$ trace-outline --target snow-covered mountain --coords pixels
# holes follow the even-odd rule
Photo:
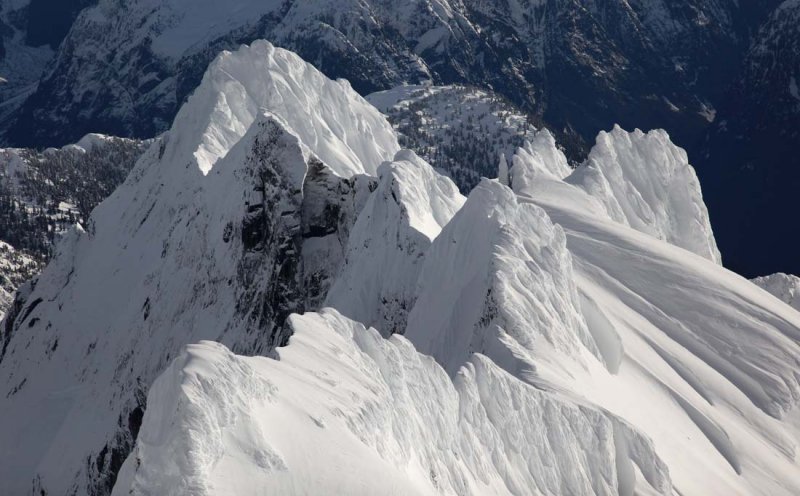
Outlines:
[[[238,0],[224,5],[210,1],[102,0],[79,15],[32,96],[28,98],[7,138],[16,144],[67,142],[92,131],[149,137],[167,128],[187,94],[196,86],[207,64],[220,50],[261,37],[296,51],[330,77],[346,77],[361,94],[431,79],[438,83],[467,83],[495,91],[551,123],[555,129],[573,129],[586,139],[617,121],[629,128],[663,126],[687,141],[703,130],[717,100],[735,71],[751,30],[778,1],[744,4],[731,0],[630,1],[602,0],[588,3],[571,0],[534,1],[424,0],[409,2],[330,0],[311,2],[291,0]]]
[[[800,489],[797,460],[800,347],[800,313],[720,265],[697,182],[685,155],[661,132],[602,132],[588,162],[573,172],[549,132],[539,131],[507,161],[503,181],[485,179],[464,198],[453,183],[410,150],[401,150],[391,124],[344,81],[331,81],[294,54],[261,41],[218,56],[169,129],[140,159],[124,184],[94,210],[89,221],[63,239],[46,270],[20,290],[2,327],[0,361],[0,479],[11,494],[369,494],[391,491],[398,494],[796,494]]]
[[[727,259],[731,267],[749,276],[768,274],[778,271],[800,274],[800,262],[793,247],[800,239],[792,223],[785,222],[785,215],[794,209],[796,192],[800,186],[800,160],[795,150],[800,140],[800,1],[788,0],[780,5],[756,34],[738,75],[699,154],[704,166],[699,169],[707,194],[710,210],[719,218],[715,221],[721,246],[729,247]],[[753,260],[749,255],[757,249],[769,255]]]
[[[575,164],[584,159],[597,132],[618,123],[627,129],[665,128],[676,143],[690,151],[708,191],[709,207],[717,218],[720,245],[728,247],[727,266],[751,277],[780,270],[794,272],[794,258],[772,233],[786,227],[759,222],[771,212],[786,209],[781,199],[790,194],[762,195],[775,184],[791,191],[797,183],[793,165],[784,167],[787,140],[780,136],[798,127],[791,117],[792,79],[788,77],[797,65],[793,41],[797,24],[792,1],[680,0],[496,0],[416,0],[410,3],[381,0],[237,0],[226,3],[184,0],[7,0],[0,11],[0,75],[0,143],[10,146],[52,146],[73,142],[89,131],[148,139],[167,129],[189,93],[197,86],[207,65],[220,50],[262,38],[298,53],[331,78],[346,77],[362,95],[406,84],[466,85],[505,98],[539,127],[546,123]],[[472,173],[473,163],[465,163],[452,178],[473,187],[484,172]],[[753,229],[768,243],[751,243],[740,235]],[[407,144],[439,168],[448,155],[432,157]],[[466,153],[475,157],[488,148],[481,142]],[[418,105],[441,103],[441,97],[425,98]],[[738,229],[743,218],[751,227]],[[753,201],[737,201],[744,195]]]
[[[375,183],[367,176],[399,149],[394,131],[384,117],[342,81],[330,81],[294,55],[260,41],[235,53],[224,53],[212,64],[202,83],[178,115],[173,128],[147,150],[122,186],[95,210],[84,229],[76,228],[58,244],[58,253],[42,274],[20,291],[5,323],[0,374],[6,395],[1,401],[4,415],[21,419],[21,423],[0,431],[0,455],[4,460],[1,477],[13,493],[41,489],[50,494],[65,493],[74,486],[80,494],[108,494],[123,460],[132,447],[141,419],[147,388],[185,344],[203,339],[218,339],[239,352],[262,353],[285,341],[282,323],[288,315],[319,304],[343,255],[347,233]]]
[[[497,164],[501,156],[510,156],[528,140],[533,138],[536,128],[531,121],[531,117],[526,115],[508,101],[495,93],[474,88],[455,85],[447,86],[418,85],[414,86],[402,86],[368,95],[367,100],[384,113],[397,131],[402,146],[412,149],[437,169],[451,177],[463,192],[467,193],[479,183],[482,177],[490,177],[496,174]]]
[[[719,264],[723,263],[712,230],[708,212],[703,200],[699,182],[684,150],[674,145],[664,130],[655,130],[645,134],[638,129],[630,134],[616,126],[610,133],[601,132],[585,163],[564,181],[578,185],[602,202],[610,218],[635,229],[689,250]],[[648,168],[641,167],[644,162]]]

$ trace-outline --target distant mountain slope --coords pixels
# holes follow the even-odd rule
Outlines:
[[[165,129],[188,92],[196,86],[205,66],[221,50],[260,37],[295,50],[331,77],[346,77],[362,94],[428,78],[438,83],[466,83],[493,89],[527,111],[543,117],[557,129],[573,129],[587,140],[599,129],[618,123],[628,127],[665,127],[683,143],[697,136],[745,47],[751,25],[768,11],[769,5],[740,5],[732,0],[663,2],[608,0],[586,3],[570,0],[486,2],[434,0],[406,3],[380,1],[330,0],[319,2],[238,0],[225,8],[214,2],[136,0],[126,3],[104,0],[78,18],[36,92],[27,101],[7,138],[15,144],[65,143],[88,131],[100,131],[120,135],[150,136]]]
[[[787,216],[795,209],[795,199],[800,188],[800,157],[796,151],[800,140],[800,1],[790,0],[783,3],[758,32],[742,66],[742,70],[697,156],[701,163],[699,170],[719,241],[730,267],[749,276],[769,274],[777,271],[800,273],[800,261],[794,247],[800,240],[800,234]],[[754,257],[754,252],[766,255]]]
[[[0,142],[10,145],[43,147],[69,143],[90,132],[149,139],[166,129],[216,53],[261,38],[295,51],[328,76],[347,78],[362,95],[404,84],[468,85],[505,97],[540,127],[545,123],[575,163],[584,159],[597,131],[619,124],[626,128],[665,129],[677,144],[690,151],[707,187],[712,216],[719,217],[720,245],[730,248],[729,267],[751,275],[792,269],[792,256],[773,238],[768,249],[741,237],[735,226],[740,217],[759,230],[758,219],[784,208],[778,195],[770,199],[761,194],[773,179],[721,170],[731,163],[735,169],[779,170],[780,144],[770,137],[798,126],[778,116],[769,133],[747,129],[773,114],[781,117],[790,106],[760,104],[760,99],[786,94],[792,79],[770,77],[781,83],[775,88],[758,83],[758,52],[768,60],[777,44],[758,41],[759,32],[788,38],[796,23],[788,19],[792,1],[775,14],[779,1],[741,2],[734,0],[591,0],[497,0],[421,0],[409,3],[380,0],[324,0],[317,2],[294,0],[238,0],[226,3],[182,0],[102,0],[79,13],[55,55],[49,47],[34,48],[27,40],[34,31],[39,42],[55,44],[63,25],[86,0],[61,1],[56,9],[51,0],[14,0],[4,4],[0,24],[5,56],[0,55],[0,75],[10,82],[0,85]],[[758,235],[765,240],[782,227],[776,224]],[[64,17],[39,15],[29,18],[29,12],[65,12]],[[792,52],[778,62],[791,68]],[[792,185],[796,175],[776,173]],[[474,185],[475,176],[463,181]]]
[[[532,139],[536,131],[530,116],[524,114],[504,98],[483,89],[457,86],[402,86],[389,90],[370,94],[366,98],[386,115],[397,131],[403,146],[414,150],[432,165],[449,175],[465,194],[478,184],[482,177],[495,177],[501,156],[509,157],[528,140]]]
[[[29,43],[27,38],[29,19],[29,0],[8,0],[0,4],[0,120],[4,129],[10,125],[10,117],[36,89],[45,67],[54,55],[57,48],[44,44],[36,45]],[[81,136],[76,136],[72,141],[76,140]]]
[[[0,298],[0,314],[9,308],[14,291],[21,283],[37,274],[54,253],[54,244],[61,235],[72,228],[74,224],[88,221],[91,210],[122,183],[135,162],[151,142],[96,135],[88,135],[76,144],[59,149],[48,149],[42,152],[29,149],[0,149],[0,245],[0,276],[3,280],[2,289],[8,293],[7,298]]]

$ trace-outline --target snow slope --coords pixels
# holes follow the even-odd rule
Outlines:
[[[516,173],[512,167],[512,184],[524,188],[530,188],[531,182],[536,183],[535,175],[547,170],[546,163],[556,170],[548,171],[551,176],[582,188],[592,197],[595,204],[590,211],[604,211],[611,219],[693,252],[718,264],[722,263],[697,177],[683,149],[674,145],[663,130],[656,130],[645,133],[637,129],[629,133],[617,126],[610,132],[601,131],[587,161],[570,174],[563,156],[548,135],[535,147],[540,150],[537,155],[531,155],[530,147],[518,151],[511,162],[521,165]],[[527,174],[535,177],[518,178]],[[596,201],[601,204],[600,210],[596,206]]]
[[[517,375],[527,368],[537,368],[544,357],[535,356],[541,342],[547,342],[547,347],[574,354],[583,347],[595,350],[579,308],[570,255],[567,251],[563,230],[550,222],[543,210],[531,204],[520,204],[510,189],[496,182],[484,180],[470,195],[464,206],[442,232],[426,255],[418,282],[417,302],[409,316],[406,335],[421,351],[434,357],[452,375],[474,353],[481,353]]]
[[[510,376],[485,357],[473,355],[452,381],[435,361],[416,352],[408,340],[398,335],[386,340],[377,332],[328,310],[289,318],[294,332],[288,347],[277,350],[279,359],[238,357],[218,343],[204,342],[186,347],[152,387],[138,445],[124,465],[113,494],[294,494],[403,495],[618,494],[628,489],[629,475],[622,467],[645,472],[660,494],[670,494],[669,478],[661,461],[646,452],[647,440],[630,437],[627,428],[597,409],[574,403],[556,393],[541,391]]]
[[[795,312],[742,278],[701,257],[646,235],[591,211],[574,208],[586,202],[586,193],[568,184],[549,181],[516,190],[522,201],[531,201],[542,207],[553,222],[565,229],[567,247],[572,256],[583,317],[602,354],[604,363],[561,361],[566,371],[539,377],[553,387],[565,389],[625,419],[652,438],[656,451],[668,466],[674,486],[682,494],[791,494],[797,492],[800,476],[796,460],[797,432],[789,423],[778,420],[794,409],[800,393],[797,375],[800,320]],[[643,172],[659,167],[657,160],[640,162]]]
[[[354,320],[379,329],[386,335],[405,330],[408,310],[413,306],[417,279],[420,273],[423,257],[432,242],[465,200],[451,180],[435,172],[433,168],[411,151],[403,150],[396,155],[393,162],[380,165],[378,187],[370,197],[351,232],[344,263],[334,285],[327,296],[326,305],[337,308],[340,312]]]
[[[362,174],[393,157],[398,147],[394,132],[382,116],[344,83],[330,81],[293,54],[260,41],[235,53],[222,53],[176,119],[173,128],[147,150],[123,185],[95,210],[84,228],[76,227],[59,245],[53,261],[27,291],[20,293],[3,327],[0,377],[3,393],[0,403],[5,418],[19,419],[0,426],[0,479],[11,493],[39,490],[63,495],[75,487],[80,494],[107,494],[138,431],[148,387],[185,344],[204,339],[219,340],[239,352],[264,353],[286,339],[282,323],[289,314],[315,308],[322,301],[343,257],[348,232],[375,182]]]

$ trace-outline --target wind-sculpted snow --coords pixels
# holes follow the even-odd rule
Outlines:
[[[778,273],[760,277],[751,280],[752,282],[762,288],[782,301],[788,304],[797,310],[800,310],[800,278],[794,275],[781,273]]]
[[[577,168],[565,181],[584,189],[603,204],[610,217],[635,229],[686,249],[720,264],[722,259],[714,239],[707,209],[702,199],[699,182],[684,150],[674,145],[663,130],[655,130],[645,134],[639,130],[629,133],[616,126],[610,133],[600,132],[585,164]]]
[[[380,165],[378,186],[367,202],[350,234],[344,266],[328,296],[327,303],[352,319],[377,328],[387,335],[396,332],[404,332],[408,313],[415,301],[416,283],[426,250],[465,200],[451,180],[435,172],[433,168],[411,151],[403,150],[396,155],[393,162]]]
[[[656,453],[667,463],[674,486],[682,494],[795,494],[800,488],[800,475],[795,460],[798,438],[791,422],[778,420],[795,409],[800,395],[797,372],[800,361],[800,315],[744,279],[703,258],[611,220],[602,210],[575,208],[593,200],[583,189],[544,177],[515,190],[522,202],[529,201],[541,206],[553,222],[563,228],[572,261],[582,314],[604,360],[598,363],[589,359],[580,362],[564,356],[561,374],[542,373],[531,379],[559,390],[567,390],[625,419],[653,439]]]
[[[342,82],[328,81],[294,55],[261,42],[220,56],[178,117],[173,127],[142,156],[124,184],[94,211],[84,229],[76,228],[61,242],[52,264],[15,300],[3,325],[0,359],[0,409],[7,420],[0,427],[0,480],[12,495],[32,490],[63,495],[75,488],[78,494],[108,494],[122,460],[132,447],[139,428],[148,387],[185,344],[205,339],[219,340],[238,352],[265,353],[288,339],[282,324],[290,313],[319,308],[343,260],[349,231],[374,185],[374,179],[355,173],[371,170],[394,155],[397,144],[389,123]]]
[[[533,180],[524,177],[527,173],[536,175],[543,174],[558,179],[562,179],[570,175],[572,171],[564,154],[557,146],[551,133],[546,129],[542,129],[534,134],[531,140],[525,142],[524,146],[520,147],[512,157],[512,171],[516,168],[519,176],[516,180],[521,181]]]
[[[345,80],[332,81],[296,55],[260,40],[235,52],[224,52],[211,64],[200,86],[176,116],[172,135],[176,156],[170,158],[179,161],[188,160],[183,155],[192,154],[202,172],[206,175],[216,163],[247,131],[263,108],[286,122],[290,132],[294,134],[337,174],[345,178],[360,173],[374,174],[378,165],[399,150],[396,135],[384,117],[354,91]]]
[[[432,358],[417,353],[409,341],[398,335],[386,340],[376,331],[347,319],[331,309],[289,318],[293,333],[289,346],[277,350],[280,360],[238,357],[219,344],[206,342],[186,347],[152,388],[138,444],[124,465],[113,495],[178,494],[320,494],[487,495],[579,494],[614,495],[633,490],[631,473],[648,474],[635,482],[657,494],[672,494],[666,467],[652,454],[650,442],[633,434],[627,426],[597,409],[574,402],[557,393],[541,391],[510,376],[485,357],[474,354],[452,379]]]
[[[561,228],[553,225],[542,209],[530,204],[521,204],[509,188],[494,181],[484,180],[469,196],[466,203],[443,230],[426,254],[418,284],[417,301],[409,316],[406,335],[421,352],[432,355],[449,373],[454,374],[473,353],[483,353],[515,375],[548,363],[549,350],[556,349],[571,355],[580,355],[582,348],[597,352],[583,319],[572,273],[572,264]]]

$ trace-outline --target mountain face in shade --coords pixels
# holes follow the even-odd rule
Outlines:
[[[239,0],[225,7],[213,2],[139,0],[122,3],[106,0],[80,14],[33,95],[27,99],[6,138],[16,144],[52,144],[76,139],[79,133],[98,131],[121,135],[151,136],[165,129],[187,94],[197,85],[207,63],[221,50],[260,37],[298,52],[330,77],[345,77],[362,93],[430,79],[438,83],[467,83],[496,90],[526,111],[542,116],[557,130],[567,129],[589,141],[598,130],[619,123],[626,127],[665,127],[685,145],[700,133],[733,71],[755,21],[767,13],[769,5],[741,6],[732,0],[663,2],[607,0],[587,3],[570,0],[493,2],[432,0],[407,3],[378,1],[328,0],[317,2]],[[30,12],[45,6],[44,0],[32,2]]]
[[[344,81],[332,81],[294,53],[257,41],[216,57],[168,130],[142,156],[123,185],[62,240],[46,270],[19,290],[0,331],[0,479],[10,493],[119,495],[314,494],[501,494],[797,494],[800,488],[797,463],[800,339],[800,314],[756,285],[720,266],[697,180],[685,154],[662,132],[601,132],[586,164],[572,171],[552,135],[541,129],[507,159],[502,181],[484,179],[466,195],[413,151],[401,150],[391,124]]]
[[[798,240],[797,230],[785,221],[787,213],[794,208],[795,193],[800,186],[800,161],[795,150],[800,140],[800,19],[800,1],[785,1],[772,15],[758,32],[729,95],[698,154],[701,165],[698,169],[703,181],[720,245],[725,247],[726,260],[730,267],[749,276],[761,275],[780,271],[800,273],[800,264],[792,247]],[[769,255],[753,257],[758,251]]]
[[[73,228],[74,224],[86,222],[92,209],[109,195],[123,182],[136,161],[153,140],[134,140],[91,134],[74,143],[58,149],[52,148],[42,151],[14,148],[0,148],[0,287],[3,295],[0,299],[0,314],[10,308],[15,290],[29,279],[37,275],[54,253],[54,246],[61,235]]]

